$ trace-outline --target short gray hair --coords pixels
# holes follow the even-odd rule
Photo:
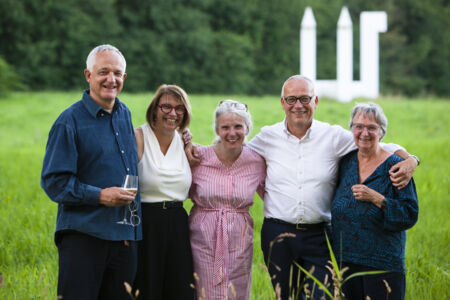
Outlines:
[[[373,116],[376,122],[380,127],[382,131],[382,135],[380,138],[380,140],[384,137],[387,131],[388,120],[384,113],[382,108],[379,105],[372,102],[370,102],[366,103],[356,104],[353,108],[351,112],[351,115],[349,124],[350,130],[353,124],[353,120],[357,115],[361,113],[364,116]]]
[[[93,49],[92,49],[87,58],[86,63],[86,69],[87,69],[92,72],[94,63],[95,63],[96,55],[101,52],[111,50],[109,51],[114,51],[119,54],[119,55],[122,59],[123,60],[124,68],[123,72],[125,73],[126,67],[126,61],[122,53],[117,48],[113,46],[108,44],[107,44],[97,46]]]
[[[312,93],[313,96],[314,94],[314,85],[313,81],[309,78],[305,76],[296,74],[298,75],[294,75],[288,78],[284,83],[281,90],[281,98],[284,98],[284,89],[287,83],[292,80],[302,81],[306,81],[309,85],[309,87]]]
[[[214,130],[216,134],[214,141],[214,143],[217,143],[221,140],[218,136],[218,120],[221,115],[228,113],[232,113],[237,115],[243,119],[245,124],[247,128],[245,141],[253,126],[251,115],[248,111],[246,104],[234,100],[228,99],[227,100],[221,101],[215,110],[214,115]],[[243,106],[247,109],[241,109],[237,106]]]

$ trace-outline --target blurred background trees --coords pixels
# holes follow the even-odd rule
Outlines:
[[[78,90],[87,86],[83,76],[86,56],[95,45],[106,43],[114,44],[123,52],[127,60],[127,80],[125,90],[131,92],[153,90],[162,83],[177,83],[189,93],[219,93],[278,94],[282,83],[289,76],[299,72],[299,29],[305,6],[312,6],[317,22],[317,79],[332,79],[336,77],[336,24],[343,4],[349,8],[354,26],[354,55],[355,79],[359,79],[359,15],[361,11],[382,10],[388,13],[388,32],[380,35],[381,92],[385,94],[420,95],[429,94],[443,96],[450,96],[450,67],[450,8],[447,0],[333,0],[299,1],[295,0],[64,0],[0,0],[0,91],[9,77],[9,89],[26,86],[31,90],[53,89],[60,90]]]

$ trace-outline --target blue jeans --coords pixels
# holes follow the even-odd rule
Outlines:
[[[301,287],[303,282],[308,285],[307,288],[313,295],[313,299],[320,299],[324,293],[315,285],[312,279],[305,279],[305,277],[298,267],[292,263],[296,262],[309,272],[313,266],[314,268],[313,275],[323,283],[325,279],[325,275],[329,273],[325,266],[330,258],[325,236],[324,231],[328,230],[327,226],[320,228],[304,230],[296,229],[294,225],[281,224],[265,219],[261,231],[261,245],[265,262],[269,272],[275,292],[280,295],[282,300],[292,299],[303,299],[305,295],[304,291]],[[286,234],[291,235],[281,238],[277,238],[282,234]],[[328,274],[328,281],[329,283],[331,278]]]

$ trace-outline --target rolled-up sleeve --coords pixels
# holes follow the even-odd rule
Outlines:
[[[76,142],[76,135],[75,130],[66,124],[60,123],[55,123],[49,134],[43,165],[41,176],[41,186],[52,201],[68,205],[98,205],[100,192],[101,188],[81,183],[77,176],[77,166],[78,154]]]

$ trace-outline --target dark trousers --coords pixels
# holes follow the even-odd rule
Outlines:
[[[353,300],[366,299],[367,295],[372,300],[384,300],[388,299],[397,300],[403,300],[405,297],[405,274],[398,272],[390,272],[374,275],[369,275],[354,277],[347,281],[343,286],[343,291],[347,300]],[[354,273],[361,272],[379,270],[374,268],[364,266],[350,263],[343,262],[343,267],[349,267],[349,270],[344,273],[344,277],[348,277]],[[386,284],[389,286],[390,292],[389,294]]]
[[[143,240],[139,244],[138,272],[136,282],[136,288],[140,290],[141,295],[138,299],[159,300],[190,300],[194,299],[194,291],[190,285],[194,283],[193,276],[193,271],[192,252],[189,237],[188,217],[186,212],[183,207],[168,208],[154,207],[142,203]]]
[[[123,299],[130,299],[125,289],[124,282],[133,283],[136,274],[137,266],[137,244],[134,242],[129,242],[129,246],[125,245],[124,241],[109,241],[100,239],[78,232],[68,232],[60,235],[57,242],[59,257],[58,292],[58,296],[65,300]]]
[[[329,273],[325,266],[330,258],[325,236],[325,227],[305,230],[300,230],[291,225],[281,224],[265,219],[261,231],[261,245],[266,265],[269,271],[274,289],[277,296],[279,295],[281,300],[294,299],[302,299],[305,291],[301,289],[302,281],[306,278],[300,269],[292,263],[297,263],[309,272],[314,265],[313,277],[314,276],[324,283],[325,275]],[[320,299],[324,294],[314,283],[312,279],[306,279],[304,283],[307,284],[307,288],[313,295],[313,299]],[[331,278],[328,274],[328,283]]]

